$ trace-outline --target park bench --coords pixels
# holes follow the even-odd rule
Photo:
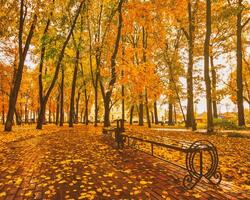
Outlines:
[[[186,154],[185,159],[185,167],[176,164],[171,162],[173,164],[186,170],[188,173],[183,180],[183,184],[186,189],[190,189],[194,188],[197,183],[203,178],[207,179],[211,183],[218,186],[221,181],[222,177],[221,173],[217,170],[218,168],[218,162],[219,162],[217,150],[215,146],[210,142],[205,140],[201,140],[191,143],[181,141],[177,142],[175,139],[175,144],[167,144],[146,139],[129,135],[123,134],[123,140],[128,146],[144,152],[165,161],[170,162],[166,160],[156,155],[155,156],[154,148],[157,147],[169,149],[176,151],[182,152],[182,153]],[[136,144],[138,141],[142,143],[147,143],[151,150],[147,151],[141,149]],[[210,159],[208,160],[204,160],[204,154],[209,155]],[[181,145],[176,145],[179,143]]]
[[[197,183],[201,181],[202,177],[206,179],[211,183],[215,185],[219,185],[221,181],[222,177],[221,173],[217,170],[219,160],[217,150],[215,146],[210,142],[205,140],[201,140],[193,142],[182,141],[172,140],[174,144],[168,144],[162,142],[158,142],[146,139],[136,136],[125,134],[123,126],[121,121],[117,119],[117,127],[110,129],[105,128],[103,132],[111,131],[111,135],[115,140],[117,142],[118,148],[122,148],[126,145],[131,148],[134,148],[150,155],[161,159],[168,162],[167,160],[156,155],[154,151],[155,147],[165,148],[181,152],[185,154],[185,167],[179,165],[172,162],[169,162],[175,165],[184,169],[187,173],[183,180],[183,184],[186,189],[191,189],[195,187]],[[150,147],[150,151],[145,151],[145,149],[140,149],[139,145],[137,145],[138,142],[146,144]],[[204,156],[206,153],[210,159],[206,160]],[[116,133],[113,137],[112,133]],[[168,139],[167,143],[170,143]]]

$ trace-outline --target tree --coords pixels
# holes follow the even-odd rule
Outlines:
[[[114,48],[111,58],[110,64],[111,72],[111,77],[110,81],[108,85],[108,89],[105,90],[103,83],[100,81],[101,90],[103,98],[104,106],[104,127],[110,126],[110,121],[109,117],[110,111],[110,103],[114,85],[116,82],[116,58],[118,53],[120,41],[121,40],[122,22],[122,10],[123,0],[120,0],[118,4],[117,11],[118,9],[118,23],[116,39],[115,41]]]
[[[210,50],[210,46],[211,28],[211,0],[206,0],[206,33],[204,45],[204,73],[206,88],[206,93],[207,111],[207,132],[213,132],[213,124],[212,105],[211,84],[210,75],[209,64]]]
[[[22,79],[24,64],[27,54],[28,51],[30,46],[31,40],[33,36],[37,21],[37,15],[35,10],[31,24],[28,35],[26,39],[25,43],[23,43],[23,38],[25,21],[27,13],[27,8],[24,4],[24,0],[21,0],[20,3],[19,25],[19,32],[18,36],[19,46],[19,61],[17,71],[14,77],[13,78],[13,86],[11,89],[9,99],[9,106],[5,127],[5,131],[11,131],[12,129],[13,122],[13,118],[15,110],[16,103]]]
[[[41,100],[40,101],[40,107],[39,112],[37,125],[37,129],[42,129],[42,126],[45,113],[46,105],[50,95],[54,87],[57,80],[61,64],[61,63],[63,59],[65,50],[68,43],[70,39],[76,24],[78,17],[79,16],[83,6],[84,2],[82,0],[76,12],[74,19],[70,28],[67,36],[63,44],[57,60],[54,75],[50,85],[48,89],[42,96],[43,96]]]
[[[242,5],[243,0],[238,0],[238,4],[237,23],[237,50],[236,54],[237,58],[237,76],[236,80],[237,84],[237,98],[238,118],[238,125],[241,126],[245,126],[244,103],[243,94],[243,76],[242,57],[242,34],[243,28],[247,25],[250,20],[250,18],[248,18],[242,25],[242,21],[243,3]]]

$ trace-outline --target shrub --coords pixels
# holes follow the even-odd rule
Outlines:
[[[218,128],[221,128],[227,130],[234,130],[239,129],[238,125],[237,125],[236,121],[229,120],[225,119],[214,119],[214,126]]]

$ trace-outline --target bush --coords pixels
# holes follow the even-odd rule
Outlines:
[[[237,124],[236,121],[233,121],[225,119],[214,119],[214,126],[218,128],[221,128],[227,130],[235,130],[240,129]]]

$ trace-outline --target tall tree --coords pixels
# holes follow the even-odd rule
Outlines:
[[[110,126],[110,121],[109,117],[110,113],[110,103],[113,90],[114,86],[116,82],[116,60],[119,48],[120,40],[121,40],[122,22],[122,10],[123,0],[120,0],[118,4],[117,11],[118,9],[118,28],[113,52],[111,58],[111,67],[110,65],[111,71],[111,79],[108,85],[109,86],[108,89],[105,90],[103,83],[100,81],[101,90],[103,98],[104,106],[104,125],[105,127]]]
[[[38,118],[37,125],[37,129],[42,129],[42,126],[45,113],[46,105],[50,95],[54,87],[57,80],[61,64],[62,61],[64,56],[64,53],[70,39],[74,29],[79,15],[82,9],[84,2],[82,0],[76,12],[74,19],[70,28],[67,36],[60,51],[58,59],[56,63],[56,66],[53,78],[49,88],[42,96],[41,100],[40,101],[40,106]]]
[[[242,24],[242,20],[243,4],[242,5],[243,0],[238,0],[238,5],[237,22],[237,26],[236,24],[237,30],[237,50],[236,54],[237,58],[237,68],[236,72],[237,74],[236,78],[237,88],[237,98],[238,118],[238,125],[241,126],[245,126],[244,104],[243,93],[243,76],[242,57],[242,34],[243,28],[247,25],[250,20],[250,18],[248,18],[246,22]]]
[[[24,5],[24,0],[21,0],[20,3],[19,25],[18,42],[19,40],[19,61],[17,70],[15,76],[13,77],[14,83],[12,88],[11,89],[9,99],[9,106],[6,123],[5,124],[5,131],[11,131],[12,129],[13,121],[13,117],[15,112],[15,108],[20,87],[22,79],[24,65],[26,58],[34,32],[37,22],[37,17],[36,10],[34,15],[33,16],[33,20],[32,20],[28,35],[26,39],[25,43],[23,43],[23,38],[25,22],[26,16],[28,11],[27,9],[27,5]]]
[[[209,66],[210,48],[211,27],[211,0],[206,0],[206,33],[204,45],[204,72],[206,88],[206,93],[207,111],[207,132],[213,132],[213,123],[212,104],[211,83]]]

